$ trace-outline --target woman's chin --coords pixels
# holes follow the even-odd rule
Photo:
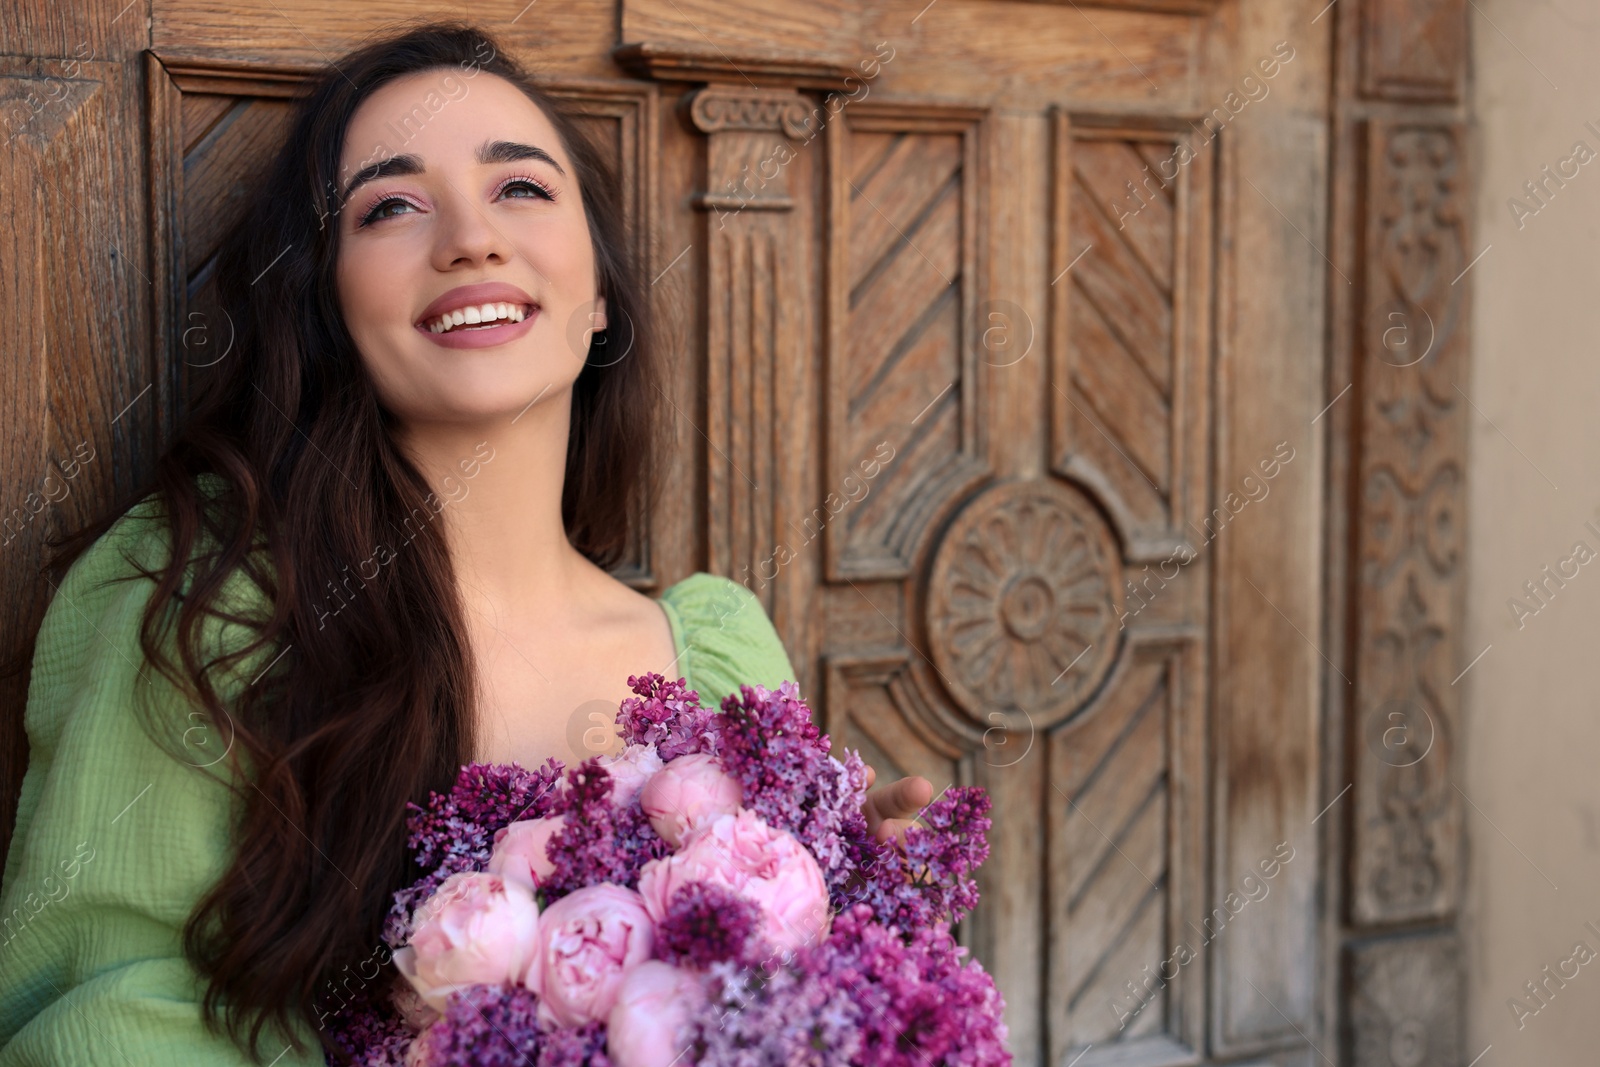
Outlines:
[[[488,429],[505,429],[524,420],[547,402],[567,392],[571,384],[545,380],[531,385],[519,383],[515,388],[501,383],[491,391],[468,394],[461,392],[459,380],[429,393],[402,418],[414,425],[477,427]]]

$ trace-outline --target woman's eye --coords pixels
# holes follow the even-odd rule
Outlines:
[[[548,200],[554,200],[554,196],[548,188],[530,179],[513,179],[501,187],[500,194],[502,198],[536,198]]]
[[[363,226],[380,219],[391,217],[414,207],[409,201],[396,197],[390,197],[380,201],[371,207],[361,220]]]

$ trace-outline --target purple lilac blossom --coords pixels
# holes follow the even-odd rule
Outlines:
[[[799,696],[797,683],[788,679],[775,690],[745,684],[722,700],[720,765],[742,785],[746,806],[776,828],[790,831],[816,858],[822,868],[835,908],[842,903],[853,875],[869,865],[876,852],[862,808],[866,790],[865,766],[857,752],[847,751],[843,762],[830,755],[831,740],[814,726],[811,709]]]
[[[852,892],[855,899],[868,904],[878,922],[905,930],[918,930],[939,921],[954,923],[965,917],[977,904],[979,893],[973,874],[990,853],[986,835],[991,826],[989,797],[981,787],[950,787],[921,813],[928,826],[913,825],[907,828],[903,843],[887,844],[878,853],[863,883]]]
[[[528,989],[508,984],[475,986],[450,996],[444,1015],[426,1031],[428,1063],[473,1065],[477,1067],[612,1067],[604,1051],[605,1030],[599,1022],[571,1028],[543,1029],[538,1022],[538,997]]]
[[[680,886],[673,895],[666,912],[655,931],[654,950],[656,957],[670,963],[705,970],[715,963],[729,961],[744,967],[752,967],[770,954],[770,948],[761,937],[762,919],[759,906],[719,883],[695,881]]]
[[[712,989],[711,1003],[696,1018],[689,1062],[709,1067],[840,1067],[861,1062],[862,1037],[860,1013],[849,988],[842,983],[818,981],[804,969],[786,965],[759,970],[743,969],[732,963],[718,963],[709,970]]]
[[[408,802],[412,814],[407,817],[408,843],[416,867],[428,873],[411,886],[396,893],[382,935],[391,948],[400,948],[410,939],[412,914],[451,873],[486,868],[492,849],[494,833],[511,822],[555,815],[560,801],[557,788],[563,765],[553,758],[535,772],[514,764],[469,763],[463,766],[449,794],[431,793],[426,808]]]
[[[621,809],[610,800],[614,782],[595,756],[567,772],[565,825],[550,838],[545,851],[555,869],[539,887],[545,905],[577,889],[605,882],[636,889],[640,869],[651,860],[671,854],[671,847],[655,832],[636,795]]]
[[[663,762],[694,753],[716,754],[719,746],[719,722],[716,710],[702,707],[696,690],[689,689],[684,678],[669,682],[660,674],[651,672],[638,676],[629,676],[628,683],[638,697],[625,699],[620,706],[617,721],[625,744],[654,743]]]
[[[388,1004],[387,999],[375,995],[371,986],[363,985],[349,1002],[318,1020],[327,1024],[331,1043],[345,1058],[337,1058],[331,1053],[325,1057],[329,1064],[348,1064],[354,1067],[400,1067],[413,1036],[398,1013]]]
[[[1010,1064],[1002,999],[990,976],[973,961],[961,962],[967,950],[955,944],[943,922],[915,931],[907,941],[899,930],[875,923],[869,907],[858,904],[837,916],[830,938],[752,972],[724,962],[711,967],[712,1001],[695,1020],[697,1063],[719,1067],[845,1067],[1003,1067]]]
[[[907,940],[899,929],[876,922],[869,909],[859,904],[837,917],[833,932],[809,972],[820,982],[840,981],[850,989],[861,1009],[862,1063],[880,1067],[924,1067],[932,1063],[948,1067],[999,1067],[1012,1061],[1005,1047],[1007,1031],[1003,1018],[1004,1003],[992,979],[974,960],[963,961],[969,950],[955,943],[944,921],[916,929]]]

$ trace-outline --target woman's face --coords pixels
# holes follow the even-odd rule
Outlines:
[[[345,322],[384,404],[404,424],[471,423],[516,416],[541,395],[568,389],[582,368],[590,335],[605,325],[603,297],[597,299],[594,251],[572,164],[544,112],[508,81],[479,71],[469,80],[450,67],[406,76],[381,88],[359,106],[347,131],[338,180],[342,198],[336,284]]]

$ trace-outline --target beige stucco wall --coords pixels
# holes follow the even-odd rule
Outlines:
[[[1520,624],[1507,601],[1524,593],[1523,585],[1572,554],[1579,540],[1599,554],[1600,502],[1600,155],[1518,225],[1507,202],[1514,195],[1536,208],[1522,186],[1572,154],[1576,141],[1600,154],[1600,2],[1589,0],[1477,0],[1468,9],[1474,56],[1477,230],[1469,257],[1493,245],[1470,274],[1474,298],[1469,461],[1469,606],[1462,664],[1492,645],[1465,677],[1465,742],[1461,770],[1471,857],[1465,933],[1470,965],[1467,1063],[1492,1044],[1479,1067],[1600,1064],[1600,956],[1585,966],[1567,961],[1579,941],[1600,954],[1600,902],[1600,561],[1564,565],[1578,573]],[[1519,1020],[1507,1003],[1518,994],[1533,1009],[1523,983],[1541,978],[1544,966],[1578,973],[1563,987],[1550,980],[1548,1004]]]

